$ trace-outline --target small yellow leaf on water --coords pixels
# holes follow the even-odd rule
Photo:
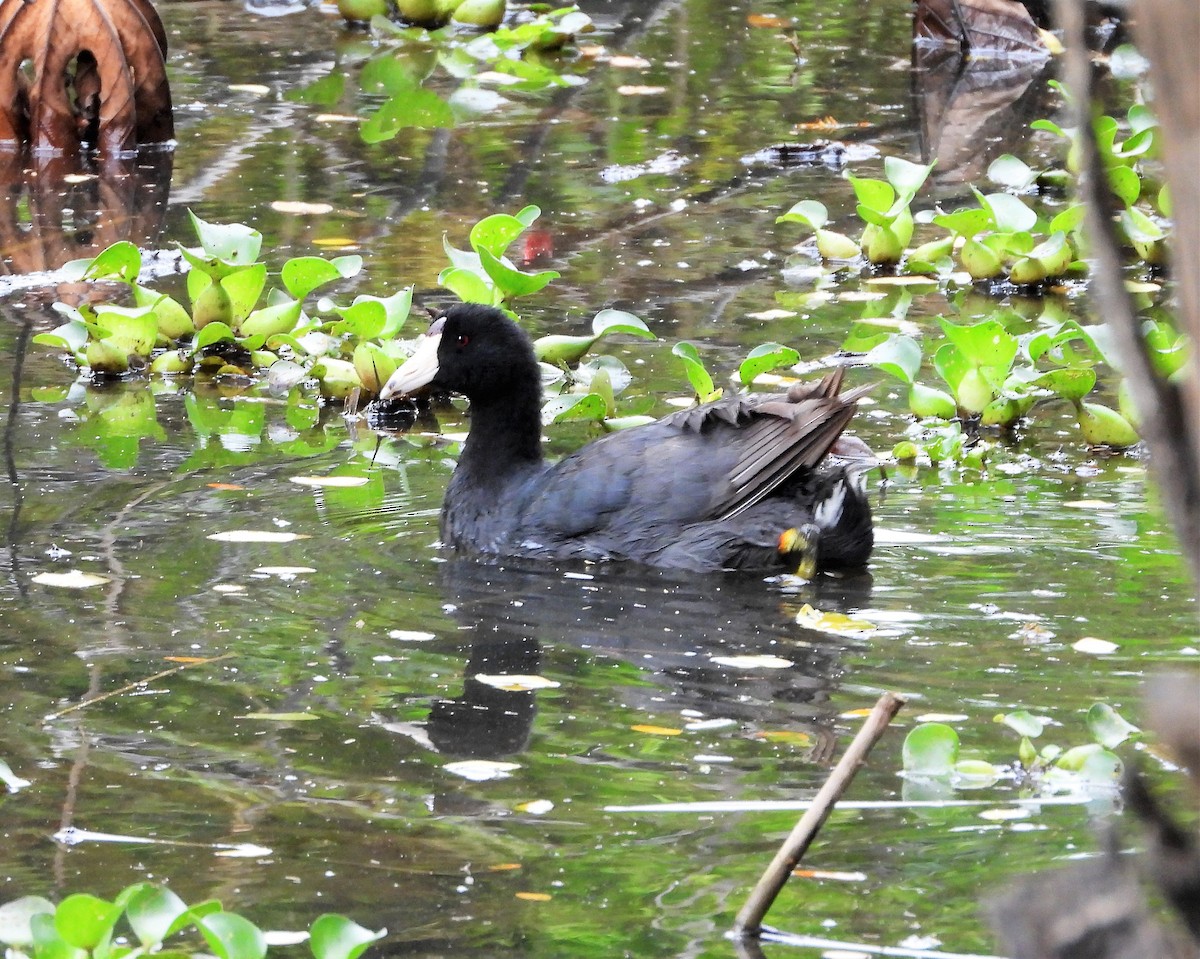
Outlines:
[[[487,871],[492,872],[499,872],[514,871],[523,868],[521,864],[517,863],[500,863],[487,867]]]
[[[321,247],[342,248],[354,247],[358,244],[352,237],[326,237],[316,238],[311,241],[314,245]]]
[[[672,736],[676,736],[682,734],[682,729],[643,724],[637,724],[630,727],[632,731],[653,735]]]
[[[1124,285],[1129,293],[1152,293],[1157,292],[1162,289],[1161,284],[1146,281],[1126,280]]]
[[[754,737],[773,742],[784,742],[806,746],[812,744],[812,737],[804,732],[784,730],[759,731]]]
[[[207,484],[207,487],[211,489],[223,491],[239,491],[244,490],[247,488],[239,484],[215,482]]]
[[[528,901],[542,902],[549,901],[553,898],[550,894],[534,892],[523,892],[515,893],[516,898]]]
[[[232,530],[207,535],[208,539],[219,542],[256,543],[285,543],[308,538],[308,534],[303,534],[280,531],[256,530]]]
[[[739,669],[753,669],[757,668],[780,669],[791,667],[794,663],[790,660],[771,655],[738,655],[734,656],[722,656],[710,657],[713,663]]]
[[[517,804],[515,808],[519,811],[526,812],[535,815],[543,815],[553,810],[554,804],[551,800],[540,799]]]
[[[846,872],[815,869],[796,869],[791,874],[796,877],[849,882],[862,882],[868,878],[865,873],[856,871],[852,872]]]
[[[794,127],[795,130],[826,130],[835,129],[841,125],[831,114],[816,120],[798,123]]]
[[[270,207],[277,212],[294,215],[324,215],[333,211],[333,205],[326,203],[316,203],[300,201],[272,201]]]
[[[822,612],[805,603],[796,616],[797,624],[816,630],[837,635],[871,633],[876,629],[875,625],[865,620],[854,618],[838,612]]]
[[[363,486],[369,482],[369,478],[364,476],[291,476],[290,481],[294,484],[311,487],[330,487],[349,488]]]
[[[752,27],[759,28],[781,28],[787,26],[788,22],[781,17],[773,14],[749,14],[747,17],[747,24]]]
[[[476,674],[474,678],[481,683],[501,690],[514,692],[525,691],[547,688],[557,688],[561,685],[559,682],[535,675],[507,674],[492,675],[482,674]]]
[[[839,718],[847,719],[854,718],[861,718],[870,715],[872,711],[870,708],[859,708],[857,709],[849,710],[839,714]]]
[[[313,721],[319,719],[319,715],[303,712],[282,712],[278,713],[262,712],[255,712],[238,716],[234,718],[280,722]]]
[[[38,574],[32,577],[32,582],[57,588],[72,589],[83,589],[102,585],[112,581],[107,576],[75,570],[64,572],[47,572]]]

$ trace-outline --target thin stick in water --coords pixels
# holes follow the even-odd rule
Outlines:
[[[755,938],[759,936],[763,919],[793,871],[873,747],[906,700],[894,693],[885,693],[877,702],[864,724],[813,800],[812,805],[799,820],[762,875],[736,918],[732,933],[735,939]]]

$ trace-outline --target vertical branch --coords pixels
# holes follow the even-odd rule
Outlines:
[[[1056,6],[1066,42],[1065,77],[1073,97],[1081,155],[1080,192],[1088,210],[1086,223],[1094,261],[1089,286],[1095,310],[1110,325],[1122,359],[1131,392],[1142,419],[1139,429],[1148,446],[1168,517],[1176,532],[1195,581],[1200,582],[1200,354],[1200,204],[1195,169],[1200,150],[1200,112],[1195,91],[1200,88],[1200,72],[1194,46],[1200,34],[1200,7],[1195,0],[1143,0],[1139,6],[1140,35],[1147,39],[1168,162],[1167,170],[1176,210],[1172,273],[1179,295],[1179,319],[1193,340],[1187,375],[1180,386],[1160,378],[1153,367],[1130,294],[1125,287],[1119,237],[1111,215],[1112,197],[1093,127],[1091,64],[1085,44],[1084,0],[1062,0]]]

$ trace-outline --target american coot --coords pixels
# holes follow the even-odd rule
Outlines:
[[[820,569],[862,566],[874,545],[872,524],[863,475],[875,461],[862,441],[839,437],[854,414],[858,390],[840,396],[841,368],[816,383],[795,384],[787,394],[740,394],[675,413],[648,425],[612,433],[551,465],[543,458],[541,435],[541,376],[530,338],[499,309],[460,303],[434,322],[414,353],[391,377],[380,394],[384,400],[434,386],[462,394],[470,400],[470,428],[442,508],[441,535],[445,545],[478,553],[558,559],[621,560],[700,571],[724,569],[783,571],[789,568],[809,578]]]

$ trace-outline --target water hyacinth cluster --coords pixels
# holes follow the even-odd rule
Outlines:
[[[1065,169],[1038,171],[1012,155],[1000,156],[988,168],[988,178],[1003,190],[986,193],[972,186],[977,206],[950,211],[935,209],[913,213],[910,205],[932,169],[894,157],[884,159],[885,180],[847,176],[857,198],[856,213],[866,226],[857,240],[830,228],[828,209],[817,200],[802,200],[778,218],[778,222],[798,222],[814,231],[817,251],[824,260],[843,263],[866,262],[872,267],[962,282],[1038,289],[1087,272],[1081,258],[1084,205],[1071,204],[1049,216],[1028,203],[1024,196],[1055,192],[1070,184],[1077,169],[1076,135],[1045,119],[1033,122],[1033,129],[1051,132],[1070,142]],[[1143,164],[1157,156],[1157,121],[1145,106],[1138,105],[1129,110],[1124,126],[1111,116],[1098,117],[1095,128],[1110,188],[1122,207],[1118,220],[1131,254],[1148,268],[1164,264],[1170,201],[1166,188],[1157,188]],[[916,225],[938,226],[947,232],[909,249]]]

